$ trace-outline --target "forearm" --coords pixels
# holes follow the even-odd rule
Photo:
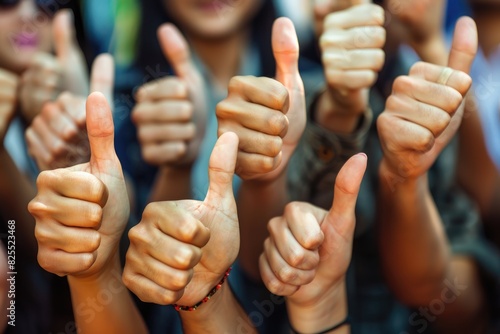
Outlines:
[[[293,329],[301,333],[318,333],[341,323],[348,317],[347,292],[344,280],[340,285],[333,288],[331,292],[326,290],[323,294],[324,298],[319,302],[313,305],[299,306],[287,300],[287,309],[290,323]],[[330,333],[341,334],[346,334],[350,333],[350,325],[345,325]]]
[[[448,52],[446,49],[446,45],[445,40],[443,34],[438,34],[440,35],[433,36],[427,40],[412,43],[412,47],[418,55],[422,61],[442,66],[446,66],[448,62]]]
[[[19,238],[22,238],[23,248],[28,255],[29,253],[31,259],[36,262],[36,252],[37,248],[34,233],[34,220],[27,210],[27,205],[35,196],[35,189],[28,179],[17,167],[3,145],[0,145],[0,211],[5,215],[4,219],[16,221],[16,230]]]
[[[79,278],[68,276],[68,280],[70,288],[75,319],[79,333],[129,333],[134,334],[147,333],[147,329],[141,316],[138,311],[128,290],[122,282],[122,271],[117,254],[114,260],[110,263],[110,267],[98,277],[92,278]]]
[[[249,181],[244,181],[240,188],[237,201],[241,240],[239,258],[242,268],[254,279],[260,281],[259,263],[259,257],[263,250],[263,244],[268,235],[267,229],[267,225],[270,219],[282,215],[285,207],[288,202],[288,196],[286,190],[286,172],[283,172],[277,179],[271,182]]]
[[[448,273],[450,258],[449,246],[441,220],[429,190],[426,176],[417,180],[405,179],[387,170],[382,163],[380,171],[379,208],[378,216],[379,240],[383,269],[390,286],[400,300],[409,305],[426,305],[439,294],[439,290]]]
[[[183,329],[185,334],[194,333],[247,333],[249,334],[257,332],[251,323],[246,314],[236,299],[228,283],[221,286],[223,287],[205,304],[204,304],[195,311],[190,312],[186,311],[180,311],[181,320],[183,325]]]
[[[459,151],[457,167],[457,174],[458,182],[464,189],[476,202],[479,208],[484,222],[494,238],[500,242],[500,207],[500,172],[496,167],[491,158],[487,150],[477,105],[474,101],[475,97],[471,92],[467,97],[467,103],[465,105],[465,116],[459,131]]]
[[[189,199],[192,197],[191,192],[191,167],[186,167],[183,166],[179,167],[160,167],[152,192],[150,197],[149,202],[170,201],[174,200]]]

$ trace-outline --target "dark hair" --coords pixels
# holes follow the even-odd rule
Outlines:
[[[175,23],[175,19],[169,16],[165,9],[161,0],[142,0],[142,17],[138,45],[139,49],[136,66],[144,73],[144,81],[150,81],[163,76],[167,73],[172,74],[171,68],[164,57],[157,39],[157,30],[160,25],[167,22]],[[271,36],[272,26],[277,16],[275,7],[272,0],[263,0],[263,4],[258,12],[251,21],[251,41],[258,49],[261,65],[261,71],[260,75],[272,77],[275,72],[275,64],[272,52],[271,43]]]

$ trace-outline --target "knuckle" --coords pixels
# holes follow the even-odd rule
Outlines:
[[[304,263],[305,257],[305,252],[301,249],[293,249],[292,252],[289,257],[289,264],[293,267],[297,267]]]
[[[189,120],[193,117],[194,111],[194,107],[192,103],[188,102],[183,102],[185,103],[181,103],[179,113],[181,120]]]
[[[53,262],[51,258],[45,251],[41,250],[39,250],[37,256],[37,260],[40,266],[41,267],[48,272],[55,273],[56,273],[56,271],[54,267]]]
[[[94,253],[84,253],[86,254],[82,254],[79,263],[80,261],[80,265],[81,271],[91,268],[95,261],[95,258]]]
[[[263,173],[267,173],[272,171],[273,169],[274,171],[274,159],[270,157],[265,157],[264,155],[259,161],[259,168]]]
[[[90,226],[99,226],[101,222],[103,214],[103,210],[99,205],[92,203],[91,202],[88,206],[86,214],[87,221],[90,223]]]
[[[276,82],[276,84],[271,85],[270,88],[270,99],[271,107],[274,109],[279,110],[283,110],[288,104],[289,94],[287,89],[280,83]]]
[[[271,278],[266,281],[266,286],[270,292],[271,292],[274,294],[279,295],[282,293],[283,289],[283,284],[278,280],[274,278]]]
[[[50,234],[45,227],[44,227],[40,224],[36,224],[35,227],[35,233],[34,231],[35,237],[39,245],[44,245],[48,243],[50,239]]]
[[[94,232],[90,234],[87,241],[89,250],[94,251],[98,249],[100,245],[101,241],[101,237],[99,232],[95,231],[91,231]]]
[[[147,236],[148,234],[143,224],[141,223],[131,228],[128,233],[128,237],[130,241],[131,245],[142,243],[146,243],[147,245]]]
[[[449,100],[449,108],[446,110],[450,113],[454,113],[460,106],[463,100],[463,96],[457,91],[453,89],[451,91],[450,89]]]
[[[103,182],[96,178],[92,178],[88,180],[90,201],[91,201],[95,203],[99,203],[104,199],[106,191],[106,187]]]
[[[273,113],[273,115],[269,118],[267,126],[273,135],[284,135],[284,134],[288,128],[288,119],[285,114],[279,113]]]
[[[177,270],[174,274],[173,272],[170,279],[171,284],[173,285],[175,290],[183,289],[188,284],[190,279],[190,275],[189,271],[181,271]]]
[[[269,147],[268,145],[269,154],[274,157],[278,155],[281,152],[282,148],[282,138],[278,137],[273,137],[273,139],[268,143]]]
[[[297,273],[294,269],[287,266],[284,266],[280,268],[276,274],[281,281],[287,283],[285,282],[290,282],[294,281],[297,277]]]
[[[426,131],[420,135],[417,140],[415,144],[416,145],[416,149],[420,151],[425,152],[430,150],[434,144],[435,139],[433,134],[429,131]]]
[[[182,241],[189,242],[195,239],[197,233],[197,229],[196,225],[188,221],[184,220],[182,220],[177,224],[178,233]]]
[[[245,77],[241,76],[235,76],[231,78],[229,82],[228,91],[232,93],[237,92],[242,89],[245,85]]]
[[[182,269],[189,269],[196,256],[194,251],[188,247],[184,247],[176,250],[174,254],[174,258],[175,260],[181,268]]]
[[[414,85],[412,79],[408,76],[403,75],[398,77],[394,80],[393,89],[394,91],[399,92],[407,93],[412,91]]]

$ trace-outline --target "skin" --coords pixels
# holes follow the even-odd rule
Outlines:
[[[208,12],[202,9],[202,4],[208,2],[196,1],[164,0],[164,7],[182,30],[184,34],[180,34],[173,26],[168,24],[159,28],[158,37],[166,58],[172,65],[176,75],[157,80],[139,89],[137,96],[138,103],[133,112],[132,118],[138,128],[139,139],[141,143],[142,155],[147,162],[160,167],[149,201],[172,200],[191,197],[191,189],[190,178],[192,165],[197,156],[200,142],[203,138],[207,111],[201,75],[192,62],[189,55],[193,50],[212,75],[214,87],[222,91],[227,89],[230,79],[237,74],[243,54],[249,41],[249,21],[262,5],[261,1],[242,0],[234,3],[226,1],[219,2]],[[164,129],[174,129],[166,138]],[[156,90],[161,94],[147,93]],[[170,89],[159,89],[166,86]]]
[[[69,167],[89,160],[89,148],[86,130],[85,98],[68,92],[60,94],[56,101],[45,104],[41,112],[34,120],[25,133],[29,153],[35,160],[40,170],[45,170]],[[94,92],[99,91],[105,95],[110,104],[112,103],[113,81],[114,81],[113,60],[109,55],[99,55],[93,64],[90,85],[90,90]]]
[[[379,72],[384,65],[385,55],[383,49],[386,39],[386,32],[384,27],[385,17],[384,11],[380,6],[371,4],[370,1],[337,1],[316,1],[314,6],[315,12],[315,22],[327,86],[325,92],[318,97],[317,109],[315,111],[315,120],[318,124],[331,131],[338,133],[350,133],[354,131],[359,119],[367,110],[369,89],[375,84]]]
[[[476,275],[470,275],[471,270],[474,274],[477,269],[471,259],[453,257],[445,235],[441,219],[429,190],[427,172],[443,149],[456,134],[460,126],[464,111],[463,100],[472,82],[468,74],[477,49],[477,32],[474,22],[468,18],[463,18],[457,23],[454,38],[447,65],[454,70],[447,82],[437,82],[443,70],[442,66],[421,62],[413,66],[408,75],[397,78],[393,86],[393,93],[386,102],[386,109],[378,119],[377,125],[384,155],[379,171],[380,181],[379,199],[381,208],[379,212],[381,250],[384,273],[390,286],[398,298],[407,304],[415,306],[428,305],[430,301],[438,297],[446,280],[469,279],[467,292],[448,308],[437,324],[442,330],[456,328],[458,314],[466,332],[475,332],[484,325],[487,315],[482,308],[485,298]],[[469,327],[472,322],[476,328]],[[422,237],[415,240],[417,234]]]
[[[237,133],[240,139],[237,166],[237,173],[244,181],[239,191],[238,198],[241,232],[247,237],[242,240],[240,256],[240,262],[245,271],[256,279],[259,279],[258,257],[267,234],[265,226],[271,218],[280,214],[288,201],[286,190],[286,173],[289,160],[295,149],[304,130],[306,117],[304,91],[302,80],[298,71],[299,48],[295,30],[289,19],[280,19],[275,22],[272,39],[274,54],[277,66],[276,79],[248,77],[235,77],[231,81],[227,98],[217,105],[218,128],[219,135],[229,131]]]
[[[232,181],[237,157],[238,137],[233,133],[227,133],[220,137],[211,155],[208,172],[210,181],[209,190],[204,201],[187,200],[183,201],[150,203],[144,212],[141,222],[130,230],[129,235],[131,243],[127,256],[123,279],[128,288],[144,301],[165,305],[174,303],[190,306],[203,299],[214,286],[219,282],[236,258],[239,250],[239,232],[237,210],[232,189]],[[215,297],[194,312],[180,312],[185,333],[195,333],[201,330],[208,332],[230,330],[238,326],[237,319],[243,319],[247,323],[246,315],[236,301],[226,283]]]
[[[39,51],[48,52],[52,49],[52,45],[51,26],[49,20],[46,16],[42,17],[46,23],[38,26],[34,29],[36,16],[39,15],[37,8],[34,1],[23,1],[18,5],[13,8],[0,10],[0,68],[8,69],[13,72],[19,75],[28,68],[34,55]],[[36,47],[19,47],[13,42],[12,37],[24,32],[34,32],[38,42]]]
[[[309,333],[322,331],[342,322],[347,317],[347,294],[345,284],[345,275],[350,262],[355,222],[355,203],[367,161],[365,155],[361,154],[350,159],[340,171],[336,181],[333,206],[328,212],[309,204],[296,202],[287,204],[283,216],[271,219],[268,225],[269,235],[264,244],[264,251],[260,257],[260,269],[263,280],[269,290],[276,294],[286,296],[287,309],[293,326],[297,331]],[[344,326],[335,332],[342,333],[350,333],[349,326]]]
[[[68,276],[77,326],[82,333],[93,333],[97,331],[128,333],[146,333],[146,328],[129,294],[120,279],[121,269],[118,253],[118,244],[127,222],[129,214],[129,207],[125,183],[120,163],[114,150],[114,128],[110,108],[103,94],[94,93],[88,97],[86,105],[88,134],[91,153],[89,162],[68,168],[42,172],[37,179],[38,192],[27,208],[36,220],[35,235],[38,242],[38,263],[46,270],[60,276]],[[93,318],[89,319],[81,308],[89,299],[94,298],[103,290],[113,292],[112,301],[100,312],[96,312]]]

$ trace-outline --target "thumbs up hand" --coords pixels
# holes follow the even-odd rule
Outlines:
[[[45,104],[40,114],[36,116],[31,125],[26,132],[26,139],[29,153],[35,160],[40,170],[44,170],[68,167],[88,161],[90,154],[86,127],[85,98],[65,91],[53,102],[49,102]],[[109,104],[113,103],[114,61],[110,55],[104,54],[97,57],[92,68],[90,91],[103,93]]]
[[[336,178],[333,204],[329,212],[306,203],[294,202],[286,206],[283,216],[272,219],[268,225],[269,235],[264,244],[264,250],[259,259],[260,272],[264,283],[272,293],[287,297],[287,307],[293,327],[300,332],[318,332],[332,324],[320,324],[321,310],[328,310],[327,318],[331,319],[334,306],[340,303],[345,276],[350,262],[355,224],[355,206],[360,186],[367,164],[367,160],[365,154],[358,154],[346,162]],[[316,328],[299,326],[298,318],[316,324]]]
[[[155,202],[148,205],[143,214],[141,222],[130,230],[129,235],[131,243],[127,255],[123,278],[124,284],[143,301],[166,305],[176,303],[183,305],[193,305],[201,300],[219,282],[236,258],[239,250],[240,241],[237,211],[232,188],[232,182],[237,156],[238,137],[233,133],[228,133],[221,136],[214,147],[209,164],[209,189],[204,202],[191,200],[171,202]]]
[[[448,62],[448,68],[421,62],[416,64],[412,67],[408,76],[402,76],[396,79],[393,85],[393,92],[386,102],[386,109],[379,117],[377,123],[378,130],[384,155],[381,166],[381,173],[387,173],[403,178],[415,179],[425,174],[433,164],[440,153],[453,137],[461,124],[464,108],[463,103],[465,95],[471,86],[472,80],[468,74],[477,50],[477,31],[474,21],[469,18],[461,18],[457,23]]]
[[[331,0],[329,1],[316,1],[315,10],[317,26],[321,27],[319,40],[325,76],[328,86],[325,97],[328,107],[320,108],[315,118],[318,123],[328,128],[334,128],[334,117],[338,115],[360,116],[367,110],[369,90],[375,83],[385,61],[385,54],[383,50],[386,38],[386,32],[384,27],[385,15],[383,8],[364,0],[351,1]],[[350,132],[346,128],[341,132]]]
[[[129,212],[129,202],[121,166],[114,149],[114,127],[110,108],[104,96],[99,93],[93,93],[88,97],[86,106],[88,138],[91,152],[89,162],[68,168],[42,172],[37,179],[38,192],[27,208],[36,220],[35,233],[38,243],[38,262],[46,271],[62,276],[67,275],[82,278],[98,275],[107,267],[109,262],[117,260],[119,240],[127,223]]]
[[[77,95],[84,96],[88,96],[88,79],[86,63],[82,52],[76,40],[75,31],[72,20],[72,13],[68,10],[62,10],[56,13],[53,23],[53,35],[55,50],[55,56],[50,54],[43,53],[39,53],[35,55],[32,62],[26,71],[22,75],[20,95],[21,111],[28,124],[40,113],[45,103],[56,99],[63,89]]]
[[[240,141],[238,154],[237,171],[239,176],[248,180],[265,180],[274,179],[284,171],[290,158],[298,143],[305,127],[306,117],[304,91],[303,83],[298,70],[299,47],[295,30],[292,22],[284,17],[275,21],[273,29],[272,44],[277,70],[275,79],[266,78],[246,77],[234,77],[229,84],[228,97],[217,105],[216,111],[219,125],[218,131],[219,135],[228,132],[233,132],[237,134]]]
[[[158,166],[168,166],[193,163],[197,156],[201,142],[204,136],[206,119],[206,103],[205,90],[202,77],[192,61],[188,44],[178,29],[169,23],[159,27],[158,36],[161,46],[166,57],[175,72],[175,76],[168,76],[143,85],[138,91],[136,97],[137,103],[132,113],[132,118],[138,129],[138,138],[141,144],[143,157],[146,162]]]

